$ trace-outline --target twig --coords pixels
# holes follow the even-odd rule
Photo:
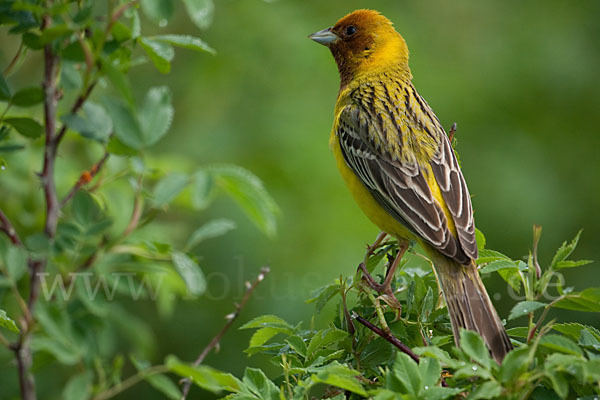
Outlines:
[[[16,53],[7,67],[4,69],[3,74],[6,78],[10,73],[11,71],[17,63],[22,53],[24,46],[24,44],[22,40]]]
[[[111,17],[109,23],[107,24],[106,31],[107,35],[111,31],[113,26],[126,10],[135,5],[138,3],[138,0],[134,0],[120,6],[114,13]]]
[[[89,171],[85,171],[82,173],[77,181],[68,193],[63,199],[60,204],[60,208],[63,208],[72,198],[83,186],[91,181],[98,173],[102,168],[109,156],[109,152],[105,152],[102,158],[95,164],[92,167]]]
[[[19,236],[8,218],[0,208],[0,230],[6,234],[13,244],[18,246],[22,246],[22,242]]]
[[[197,366],[201,364],[209,353],[217,346],[222,338],[233,324],[238,317],[254,291],[260,282],[262,282],[271,269],[267,267],[263,267],[254,282],[251,285],[250,282],[246,282],[246,291],[240,303],[235,305],[235,310],[233,313],[226,315],[227,322],[224,326],[203,350],[193,364],[193,366]],[[189,392],[191,385],[191,381],[187,379],[183,381],[182,397],[181,400],[185,400]]]
[[[401,351],[411,357],[415,362],[419,363],[419,356],[414,353],[410,348],[403,343],[390,332],[387,332],[380,328],[376,326],[367,320],[360,316],[355,312],[353,312],[352,317],[367,328],[393,345]]]
[[[88,98],[95,87],[97,81],[94,81],[89,85],[85,91],[78,96],[70,111],[74,114],[78,112]],[[66,134],[67,126],[64,122],[61,128],[53,141],[54,146],[56,151],[56,149]]]
[[[407,346],[403,343],[390,332],[387,332],[381,329],[359,315],[354,311],[351,316],[360,323],[379,336],[393,345],[401,351],[411,357],[415,362],[419,363],[420,357],[416,354]],[[441,379],[441,385],[445,387],[449,386],[443,377]]]

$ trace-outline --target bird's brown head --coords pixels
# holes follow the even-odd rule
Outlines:
[[[402,36],[396,32],[391,21],[377,11],[369,10],[357,10],[340,19],[333,27],[316,32],[308,37],[325,46],[331,50],[339,69],[342,87],[353,79],[366,75],[389,71],[394,71],[404,75],[410,79],[410,72],[408,66],[408,49]]]

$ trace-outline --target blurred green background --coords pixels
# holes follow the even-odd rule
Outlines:
[[[340,276],[353,274],[363,255],[366,242],[372,241],[378,232],[355,205],[337,172],[327,145],[338,86],[337,70],[327,49],[307,39],[308,34],[330,26],[349,11],[365,7],[377,9],[392,20],[411,50],[410,62],[416,88],[427,100],[446,129],[458,122],[458,150],[473,199],[477,227],[486,234],[488,246],[517,259],[528,254],[533,223],[544,227],[540,249],[541,263],[549,262],[559,244],[585,229],[575,258],[600,260],[600,79],[600,2],[593,0],[570,2],[563,0],[531,1],[366,1],[347,0],[307,1],[216,0],[215,20],[209,29],[199,33],[180,8],[164,31],[199,35],[219,52],[215,57],[178,50],[170,75],[159,75],[150,63],[137,67],[130,76],[140,99],[150,86],[165,85],[171,87],[176,116],[169,134],[152,151],[171,160],[170,167],[228,161],[245,167],[259,175],[281,208],[277,237],[268,240],[229,200],[220,200],[201,216],[176,212],[162,217],[163,235],[182,242],[192,230],[213,217],[228,217],[238,222],[238,230],[203,244],[201,265],[209,281],[209,294],[201,299],[179,303],[172,319],[160,320],[152,303],[135,303],[128,305],[153,326],[157,344],[154,362],[171,353],[192,361],[220,328],[235,299],[241,298],[244,280],[252,279],[264,264],[273,270],[244,311],[241,322],[261,314],[274,313],[293,323],[302,320],[309,325],[314,306],[304,303],[312,290]],[[244,351],[251,332],[233,330],[222,340],[220,352],[209,356],[205,363],[240,375],[246,365],[264,365],[264,360],[245,357]],[[567,283],[579,289],[600,284],[596,263],[567,273]],[[485,281],[504,317],[516,301],[510,298],[503,282],[493,276]],[[118,398],[161,398],[145,382]],[[15,45],[3,31],[0,65],[8,63]],[[35,64],[20,71],[14,81],[40,81]],[[588,315],[569,312],[569,319],[600,326]],[[326,312],[314,322],[325,325],[331,314]]]

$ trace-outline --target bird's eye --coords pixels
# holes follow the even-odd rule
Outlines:
[[[356,27],[352,26],[348,26],[346,29],[346,35],[350,36],[356,33],[357,30]]]

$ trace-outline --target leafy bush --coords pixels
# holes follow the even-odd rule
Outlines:
[[[482,274],[498,273],[516,293],[523,293],[525,300],[518,302],[510,313],[509,320],[526,320],[527,324],[507,329],[515,347],[499,366],[491,357],[481,337],[475,332],[462,330],[460,349],[454,345],[449,319],[429,262],[415,250],[404,258],[395,281],[395,294],[402,307],[401,315],[397,315],[361,281],[360,276],[338,280],[317,290],[309,302],[314,303],[319,313],[328,302],[337,301],[335,319],[323,330],[291,323],[273,315],[260,316],[243,325],[240,329],[255,329],[246,352],[251,356],[261,354],[267,356],[282,372],[272,381],[260,371],[248,367],[242,381],[227,375],[231,381],[216,387],[221,391],[230,391],[229,399],[303,399],[322,398],[339,399],[367,397],[377,399],[444,399],[459,396],[471,399],[538,399],[595,398],[600,392],[600,330],[574,322],[544,321],[550,309],[555,308],[600,313],[600,288],[590,288],[580,292],[564,286],[560,271],[590,263],[568,259],[578,243],[579,235],[559,248],[549,266],[543,269],[538,266],[536,249],[541,230],[535,227],[533,251],[525,261],[512,259],[498,252],[485,248],[485,237],[478,231],[480,257],[478,263]],[[387,257],[391,261],[398,246],[395,242],[386,242],[368,255],[365,263],[371,272]],[[212,371],[199,372],[206,378],[195,380],[198,385],[208,390],[216,390],[203,382],[212,382],[209,378],[223,373]]]

